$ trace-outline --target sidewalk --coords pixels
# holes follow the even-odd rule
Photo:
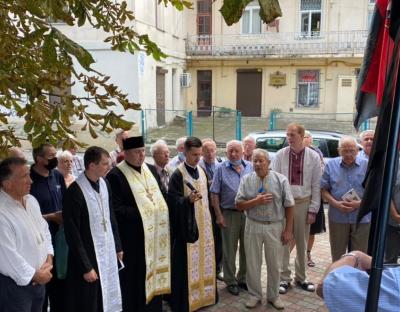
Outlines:
[[[262,304],[253,309],[247,309],[244,305],[247,299],[247,291],[242,291],[239,296],[233,296],[229,294],[224,283],[218,281],[219,297],[219,302],[217,305],[201,310],[202,311],[236,312],[241,311],[277,311],[270,304],[266,305],[266,300],[265,296],[267,277],[265,262],[265,259],[262,269],[262,285],[264,298]],[[315,293],[306,292],[296,287],[292,287],[287,294],[280,296],[286,307],[284,311],[288,312],[295,311],[301,312],[322,311],[328,311],[323,302]],[[316,236],[312,253],[312,257],[316,265],[314,268],[308,268],[308,280],[313,282],[316,285],[320,280],[324,272],[327,265],[331,263],[329,240],[328,232]],[[295,250],[293,250],[291,260],[291,268],[293,269]]]

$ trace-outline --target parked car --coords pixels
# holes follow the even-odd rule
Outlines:
[[[285,147],[288,146],[286,135],[286,130],[275,130],[271,131],[250,133],[250,136],[254,137],[256,141],[256,147],[264,149],[269,152],[271,159],[273,159],[276,152]],[[308,130],[312,133],[313,139],[313,145],[319,148],[323,154],[326,160],[339,156],[338,153],[338,148],[340,137],[347,136],[343,133],[337,132],[324,131]],[[361,145],[359,145],[359,149],[361,150]]]

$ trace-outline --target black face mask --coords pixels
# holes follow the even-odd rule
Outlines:
[[[46,165],[45,166],[46,169],[50,171],[55,168],[56,168],[58,164],[58,160],[57,157],[55,157],[51,159],[48,159],[48,164]]]

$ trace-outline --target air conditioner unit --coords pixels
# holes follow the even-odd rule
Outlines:
[[[182,73],[180,77],[180,81],[181,87],[182,87],[186,88],[191,87],[191,74],[189,73]]]

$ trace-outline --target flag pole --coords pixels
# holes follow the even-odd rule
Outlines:
[[[376,217],[373,221],[376,225],[371,227],[374,231],[370,237],[373,241],[372,260],[366,303],[365,308],[365,312],[374,312],[378,311],[378,305],[381,279],[382,277],[384,252],[385,246],[386,232],[392,194],[392,188],[395,174],[396,162],[398,158],[398,144],[400,124],[400,75],[397,73],[396,81],[395,98],[393,104],[388,103],[388,105],[392,105],[392,117],[390,121],[390,130],[388,134],[388,147],[384,161],[385,162],[382,191],[379,210],[377,209]],[[396,61],[396,57],[394,56],[393,60]]]

